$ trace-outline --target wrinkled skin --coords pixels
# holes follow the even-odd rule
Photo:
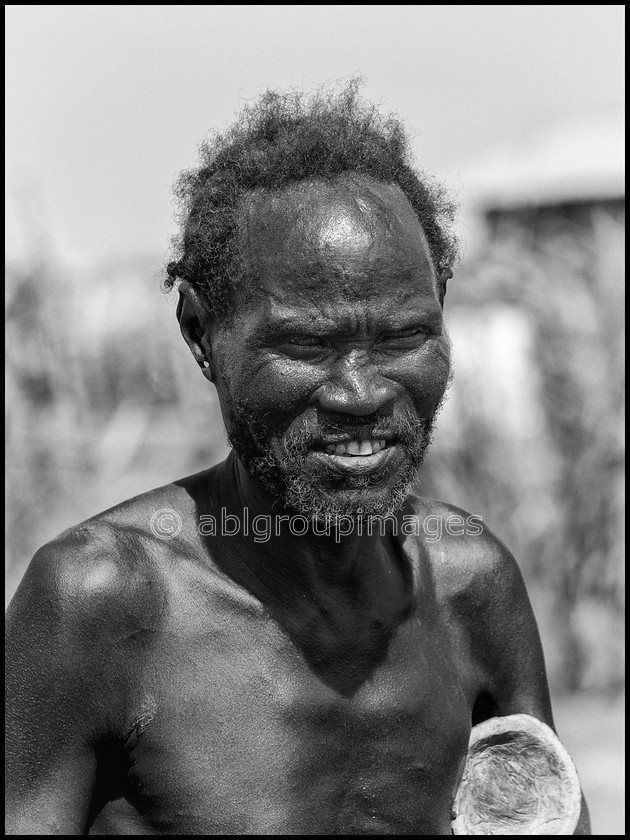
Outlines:
[[[394,531],[404,516],[445,518],[466,513],[407,492],[408,481],[418,467],[449,378],[449,347],[441,318],[445,275],[435,276],[422,230],[399,188],[364,179],[343,178],[329,184],[306,183],[274,195],[252,194],[243,209],[241,239],[244,273],[232,319],[214,320],[194,290],[184,286],[179,314],[182,333],[207,379],[215,383],[235,452],[223,464],[124,503],[63,534],[36,554],[8,611],[8,834],[450,834],[451,811],[472,724],[494,715],[526,713],[553,725],[539,636],[520,574],[511,554],[487,531],[444,530],[440,541]],[[294,536],[285,529],[270,541],[199,532],[200,518],[249,510],[252,515],[354,511],[398,509],[383,532]],[[360,476],[337,465],[321,449],[332,428],[363,440],[389,430],[392,444],[376,468]],[[173,508],[182,520],[181,532],[169,540],[157,538],[148,525],[155,510]],[[578,833],[589,833],[585,808]]]
[[[360,504],[366,512],[391,513],[388,501],[394,495],[400,504],[420,466],[434,414],[444,394],[449,372],[449,346],[436,293],[435,275],[425,240],[412,209],[398,188],[375,183],[343,181],[334,185],[297,186],[279,195],[254,196],[244,210],[243,249],[247,290],[233,319],[208,328],[202,350],[210,361],[209,374],[216,383],[230,438],[243,461],[256,469],[262,455],[283,465],[271,471],[267,485],[304,513],[354,511]],[[380,437],[410,426],[407,445],[398,447],[383,474],[377,473],[370,484],[354,482],[309,455],[311,442],[318,442],[332,424],[353,436]],[[287,444],[300,434],[305,440],[304,457],[296,457],[295,447],[287,454]],[[293,494],[285,492],[293,476]],[[264,479],[269,472],[259,469],[257,474]],[[189,342],[196,339],[185,330]],[[300,492],[307,485],[311,493]]]

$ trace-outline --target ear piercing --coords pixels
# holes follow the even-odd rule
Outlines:
[[[194,348],[193,352],[198,364],[202,368],[209,368],[209,363],[204,357],[203,351],[199,348]]]

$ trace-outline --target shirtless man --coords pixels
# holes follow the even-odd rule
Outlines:
[[[202,150],[203,165],[179,181],[185,214],[179,259],[168,266],[171,280],[179,284],[179,327],[204,377],[216,387],[233,453],[220,465],[123,503],[68,531],[36,553],[8,611],[8,834],[451,834],[452,809],[472,725],[490,717],[526,712],[553,726],[539,635],[519,570],[506,548],[466,512],[411,493],[450,376],[449,345],[441,315],[445,290],[456,252],[447,224],[452,207],[438,188],[409,167],[402,129],[360,101],[353,87],[329,101],[266,94],[230,132]],[[175,525],[165,534],[156,525],[165,509]],[[441,524],[441,539],[427,538],[427,521]],[[585,807],[576,833],[589,834]]]

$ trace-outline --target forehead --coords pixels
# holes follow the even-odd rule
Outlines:
[[[323,298],[361,299],[384,294],[426,294],[434,289],[434,273],[427,241],[416,215],[404,194],[396,185],[382,183],[367,177],[347,176],[331,181],[302,182],[279,191],[251,193],[242,207],[240,233],[240,250],[246,275],[260,295],[276,299]]]

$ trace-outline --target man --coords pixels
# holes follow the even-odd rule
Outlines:
[[[462,510],[411,494],[450,377],[449,346],[441,313],[456,248],[448,226],[453,207],[436,185],[412,171],[402,126],[361,102],[353,85],[335,98],[265,95],[228,133],[202,148],[202,166],[179,181],[184,210],[179,259],[169,265],[169,283],[178,282],[180,330],[204,376],[215,385],[233,452],[225,463],[128,501],[66,532],[37,552],[9,609],[8,831],[14,834],[448,834],[472,725],[491,717],[525,713],[553,725],[538,632],[518,568],[503,545]],[[440,540],[425,538],[427,520],[444,524]],[[577,833],[589,833],[585,809]]]

